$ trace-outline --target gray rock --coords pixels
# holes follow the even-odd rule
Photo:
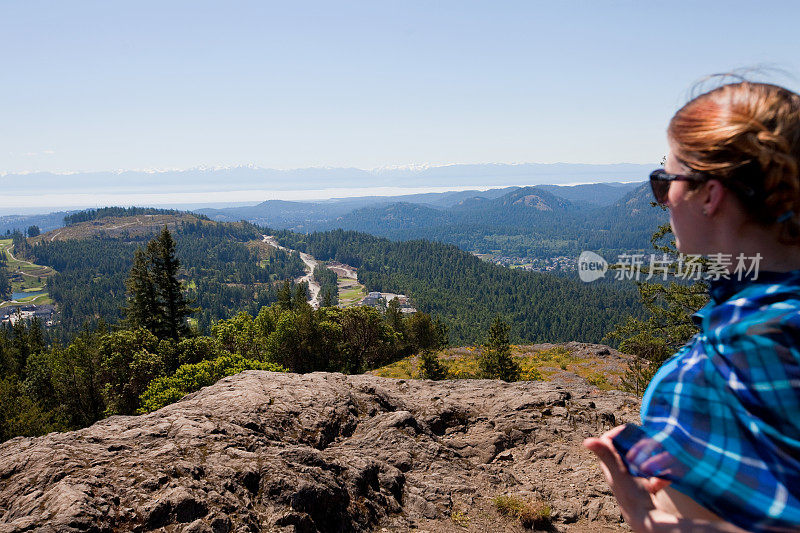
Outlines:
[[[598,523],[618,524],[619,512],[597,468],[572,468],[593,460],[580,444],[585,435],[599,433],[598,413],[615,413],[617,422],[636,418],[638,406],[634,397],[615,391],[601,393],[590,387],[568,391],[542,381],[508,384],[487,380],[435,381],[393,380],[367,375],[316,373],[302,375],[249,371],[225,379],[156,412],[143,416],[111,417],[83,430],[34,438],[15,438],[0,445],[0,531],[181,531],[225,533],[237,531],[369,531],[383,527],[399,532],[421,525],[432,531],[449,531],[452,509],[491,509],[491,498],[508,490],[527,491],[555,504],[561,531],[580,531],[579,514]],[[539,414],[559,412],[569,402],[570,419]]]

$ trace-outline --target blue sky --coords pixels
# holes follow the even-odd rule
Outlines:
[[[246,165],[283,169],[316,166],[371,168],[389,165],[496,162],[657,163],[665,152],[664,127],[697,78],[714,72],[765,64],[784,69],[790,76],[770,76],[790,89],[800,89],[800,40],[796,38],[800,2],[707,1],[703,2],[596,1],[442,2],[205,2],[201,1],[69,2],[16,1],[0,2],[0,172],[140,169]]]

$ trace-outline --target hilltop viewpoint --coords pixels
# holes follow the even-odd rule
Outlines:
[[[226,378],[153,413],[139,416],[113,416],[81,430],[33,438],[17,437],[0,445],[0,532],[44,531],[329,532],[401,531],[466,532],[541,530],[571,532],[597,532],[626,530],[616,504],[592,456],[580,446],[583,439],[638,416],[638,400],[634,395],[575,382],[464,380],[429,381],[317,372],[306,374],[248,371]]]

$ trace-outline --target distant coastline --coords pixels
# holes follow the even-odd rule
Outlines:
[[[287,170],[241,167],[154,172],[149,171],[95,172],[61,174],[45,172],[22,174],[7,174],[0,176],[0,215],[44,213],[60,210],[94,208],[112,205],[125,206],[141,205],[186,208],[216,207],[253,204],[269,200],[304,201],[320,201],[345,197],[386,196],[471,190],[548,184],[561,185],[642,181],[653,165],[627,164],[575,164],[571,163],[537,164],[517,164],[450,165],[414,168],[385,168],[369,170],[341,168],[314,168]]]

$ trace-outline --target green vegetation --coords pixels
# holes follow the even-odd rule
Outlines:
[[[45,432],[81,428],[109,415],[146,412],[162,407],[223,377],[248,369],[279,371],[308,372],[321,370],[358,373],[391,363],[416,351],[442,345],[443,330],[440,324],[423,314],[418,317],[386,316],[370,307],[325,307],[315,310],[308,305],[304,285],[292,286],[286,283],[288,297],[271,306],[261,308],[256,317],[242,311],[232,318],[218,321],[212,327],[210,336],[197,335],[175,338],[166,333],[160,338],[148,329],[130,324],[111,331],[101,320],[95,329],[84,329],[66,347],[48,342],[39,322],[18,321],[12,327],[0,326],[0,406],[0,441],[19,435],[39,435]]]
[[[119,207],[105,207],[103,208],[86,210],[68,215],[64,217],[64,223],[67,225],[77,224],[107,217],[120,217],[142,215],[154,215],[158,214],[177,215],[184,213],[181,211],[170,209],[147,208],[141,207],[131,207],[127,208]],[[207,220],[207,216],[197,215],[199,217]],[[35,235],[28,235],[32,237]]]
[[[367,293],[363,286],[359,284],[354,284],[352,285],[348,285],[347,288],[340,286],[338,298],[341,305],[344,306],[349,306],[356,305],[366,297]]]
[[[175,254],[175,243],[166,225],[160,235],[149,242],[146,249],[138,248],[135,252],[133,265],[126,284],[128,291],[128,301],[124,310],[128,325],[133,328],[145,328],[161,339],[167,338],[177,341],[189,334],[187,319],[192,311],[183,293],[183,289],[178,278],[180,263]]]
[[[100,339],[101,378],[104,383],[103,392],[106,407],[105,411],[106,415],[135,413],[138,406],[138,398],[144,391],[150,381],[163,374],[166,370],[164,362],[164,350],[159,350],[159,341],[154,335],[145,329],[140,328],[135,330],[124,330],[107,334]]]
[[[330,229],[339,228],[363,232],[400,241],[422,239],[452,244],[462,249],[513,257],[544,258],[558,256],[577,257],[582,250],[593,250],[609,258],[621,253],[647,250],[651,230],[668,219],[664,212],[651,206],[651,194],[648,185],[642,184],[611,205],[599,207],[567,201],[541,186],[520,188],[493,199],[468,199],[450,207],[439,209],[423,205],[403,202],[382,206],[365,207],[331,220],[325,224],[317,224],[314,229]]]
[[[7,299],[10,299],[12,294],[12,288],[10,280],[4,267],[5,263],[0,263],[0,302]]]
[[[524,346],[511,346],[511,356],[520,367],[519,381],[545,381],[562,371],[567,371],[575,374],[601,390],[620,389],[620,371],[606,364],[603,359],[591,357],[581,358],[574,355],[565,347],[557,346],[546,349],[536,349]],[[481,348],[467,347],[448,348],[438,353],[437,359],[446,371],[445,379],[481,379],[483,375],[480,369]],[[415,379],[424,378],[421,357],[409,356],[396,362],[377,369],[374,373],[379,376],[400,379]]]
[[[16,249],[25,254],[30,254],[30,248],[25,238],[19,232],[15,232],[11,239],[0,239],[0,307],[14,305],[11,300],[13,293],[26,292],[40,292],[45,290],[44,285],[49,277],[55,274],[54,270],[48,267],[36,264],[18,257],[14,251]],[[50,304],[54,302],[46,292],[42,294],[19,298],[15,302],[22,303]]]
[[[246,370],[263,370],[277,372],[286,372],[283,368],[273,363],[244,358],[241,354],[227,354],[212,360],[206,360],[199,363],[181,365],[173,375],[157,378],[150,382],[147,388],[141,395],[139,413],[145,413],[154,411],[179,400],[187,394],[213,384],[224,377],[237,374]]]
[[[214,321],[232,316],[241,310],[256,314],[260,308],[276,301],[276,283],[302,274],[304,266],[298,254],[290,254],[261,243],[262,229],[247,223],[217,223],[194,217],[184,217],[187,221],[171,225],[171,234],[175,241],[174,254],[181,264],[175,275],[187,288],[186,298],[198,309],[194,315],[199,332],[208,332]],[[123,319],[127,293],[125,282],[133,266],[136,248],[144,246],[163,225],[131,235],[123,233],[115,237],[99,234],[68,240],[41,240],[30,250],[37,262],[54,268],[58,273],[45,279],[47,291],[58,306],[60,327],[55,332],[64,343],[86,323],[91,327],[102,318],[113,323]],[[145,252],[137,267],[140,273],[142,265],[152,263]]]
[[[320,293],[319,300],[321,306],[329,307],[338,305],[339,301],[338,278],[335,272],[327,268],[321,263],[314,268],[313,277],[320,285]]]
[[[639,297],[646,312],[646,318],[628,317],[626,321],[609,334],[608,338],[621,340],[620,350],[635,357],[622,379],[623,389],[641,396],[661,364],[699,331],[691,316],[708,302],[707,284],[701,280],[691,284],[638,282]],[[677,256],[674,239],[662,244],[672,233],[668,223],[659,227],[651,238],[654,248],[661,252]],[[670,273],[674,275],[677,263],[670,266]]]
[[[479,359],[479,367],[482,377],[489,379],[498,379],[509,382],[518,381],[521,371],[520,366],[511,356],[511,349],[508,338],[509,325],[496,316],[489,331]]]
[[[460,527],[467,528],[469,527],[470,519],[469,515],[464,511],[461,510],[454,507],[451,511],[450,520],[456,525]]]
[[[38,237],[30,240],[19,234],[1,242],[2,267],[14,292],[44,288],[58,305],[63,328],[45,332],[37,321],[0,328],[0,438],[79,428],[112,414],[131,414],[157,409],[225,376],[247,369],[301,372],[322,371],[357,373],[380,368],[379,374],[437,379],[492,377],[509,381],[544,379],[561,369],[578,374],[601,388],[615,386],[598,365],[577,358],[562,348],[522,353],[510,341],[598,340],[627,313],[637,309],[634,293],[611,285],[593,285],[537,273],[514,271],[486,263],[450,245],[421,241],[398,243],[358,233],[339,231],[307,235],[284,233],[279,236],[287,247],[305,250],[321,260],[335,260],[358,268],[359,281],[372,290],[410,294],[421,312],[405,317],[394,299],[383,313],[368,307],[336,307],[342,282],[331,268],[320,265],[313,274],[323,287],[323,306],[316,310],[307,304],[308,286],[290,282],[305,271],[299,255],[276,249],[261,240],[267,230],[247,223],[218,223],[184,214],[165,227],[160,217],[158,227],[147,227],[137,220],[135,233],[79,233],[85,227],[103,228],[98,212],[85,215],[92,223],[65,228],[84,238],[65,240]],[[460,344],[483,336],[487,335],[481,350],[445,349],[451,336]],[[675,319],[670,308],[653,326]],[[686,332],[676,329],[665,339],[665,345]],[[190,303],[198,308],[189,327]],[[362,290],[354,279],[350,291]],[[627,329],[654,319],[640,319]]]
[[[439,360],[435,352],[427,351],[423,351],[420,357],[420,374],[424,379],[439,380],[445,379],[447,376],[447,369]]]
[[[551,525],[551,517],[552,509],[549,504],[536,500],[529,500],[517,496],[503,495],[497,495],[492,501],[495,508],[502,516],[515,519],[519,521],[524,528],[545,528]]]
[[[448,343],[447,327],[437,319],[433,320],[430,315],[423,313],[415,313],[406,320],[406,330],[415,347],[421,351],[420,360],[420,371],[422,378],[436,380],[446,379],[447,375],[447,369],[439,360],[437,352],[443,349]],[[397,299],[393,299],[387,310],[387,319],[391,322],[397,322],[401,320]]]
[[[565,347],[559,346],[543,349],[530,346],[511,346],[511,355],[520,368],[519,381],[547,381],[564,372],[575,374],[600,390],[621,389],[621,372],[616,365],[605,359],[590,356],[580,357],[574,355]],[[446,379],[481,379],[482,375],[478,364],[481,354],[481,348],[463,346],[456,348],[448,348],[438,353],[438,360],[446,371]],[[374,374],[382,377],[401,379],[424,379],[421,357],[410,356],[375,370]]]
[[[511,326],[508,337],[514,342],[554,342],[569,341],[600,342],[603,337],[629,314],[639,315],[641,309],[633,284],[614,283],[588,284],[572,279],[542,273],[513,270],[487,263],[451,245],[425,241],[395,242],[356,232],[337,230],[306,235],[283,232],[277,236],[284,246],[309,253],[319,260],[335,260],[358,268],[358,279],[371,291],[390,292],[412,296],[418,309],[441,318],[448,328],[452,343],[468,344],[480,341],[481,332],[488,330],[494,317],[498,315]]]

